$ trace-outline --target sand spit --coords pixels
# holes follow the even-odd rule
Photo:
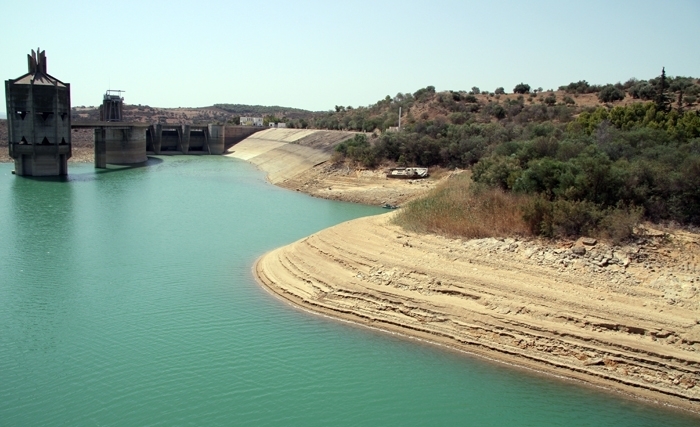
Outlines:
[[[533,241],[485,239],[464,241],[410,233],[391,223],[392,213],[343,223],[266,254],[257,263],[254,270],[260,282],[276,294],[304,308],[381,329],[398,332],[481,355],[591,383],[696,412],[700,411],[700,296],[697,289],[700,274],[695,263],[690,261],[670,266],[648,254],[656,254],[654,244],[612,249],[600,243],[586,242],[561,250]]]
[[[700,236],[689,233],[647,235],[627,247],[612,247],[590,240],[556,244],[534,240],[496,239],[462,240],[410,233],[391,223],[394,213],[342,223],[262,256],[255,265],[255,273],[261,284],[279,296],[305,309],[380,329],[396,332],[521,366],[570,378],[700,413]],[[260,132],[232,147],[232,156],[252,162],[267,173],[271,183],[319,197],[373,204],[400,204],[428,191],[448,176],[417,181],[387,180],[380,171],[361,170],[330,162],[333,146],[353,134],[327,131],[271,130]]]

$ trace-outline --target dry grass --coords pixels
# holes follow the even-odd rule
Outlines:
[[[395,222],[406,229],[418,232],[428,232],[453,237],[473,238],[500,237],[519,235],[530,235],[529,229],[523,218],[523,207],[528,201],[527,197],[504,192],[498,189],[478,189],[472,188],[470,177],[466,174],[460,174],[451,178],[422,198],[411,202],[402,209],[395,218]]]

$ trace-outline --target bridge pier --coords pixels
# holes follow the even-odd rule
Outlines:
[[[223,125],[210,124],[207,126],[208,134],[208,143],[209,153],[213,155],[219,155],[224,153],[225,149],[225,126]]]
[[[188,154],[190,143],[191,136],[190,131],[190,125],[185,125],[181,126],[180,146],[180,150],[182,154]]]
[[[95,168],[101,168],[103,169],[107,167],[106,145],[104,128],[95,128],[94,131],[94,139],[95,161]]]
[[[121,125],[108,127],[104,126],[95,128],[94,132],[95,152],[95,168],[106,168],[106,164],[135,164],[147,162],[146,147],[146,128],[143,126],[137,126]]]

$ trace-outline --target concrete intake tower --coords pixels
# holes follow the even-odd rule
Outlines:
[[[70,85],[48,75],[45,52],[38,50],[28,55],[28,73],[18,78],[5,81],[9,144],[9,153],[15,164],[15,174],[22,176],[52,176],[67,175],[67,161],[72,155],[71,136],[71,118]]]

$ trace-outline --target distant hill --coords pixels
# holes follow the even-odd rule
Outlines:
[[[164,123],[237,123],[240,116],[273,117],[280,121],[304,120],[314,116],[313,112],[300,109],[275,106],[255,106],[236,104],[215,104],[214,106],[193,108],[162,108],[145,105],[131,105],[125,104],[123,109],[124,121],[131,122]],[[99,108],[94,106],[79,106],[72,108],[72,120],[76,122],[93,121],[99,120]]]
[[[296,119],[307,118],[314,113],[310,111],[301,109],[287,107],[235,104],[214,104],[214,107],[220,108],[239,116],[254,116],[261,117],[265,116],[286,117],[292,119]]]

